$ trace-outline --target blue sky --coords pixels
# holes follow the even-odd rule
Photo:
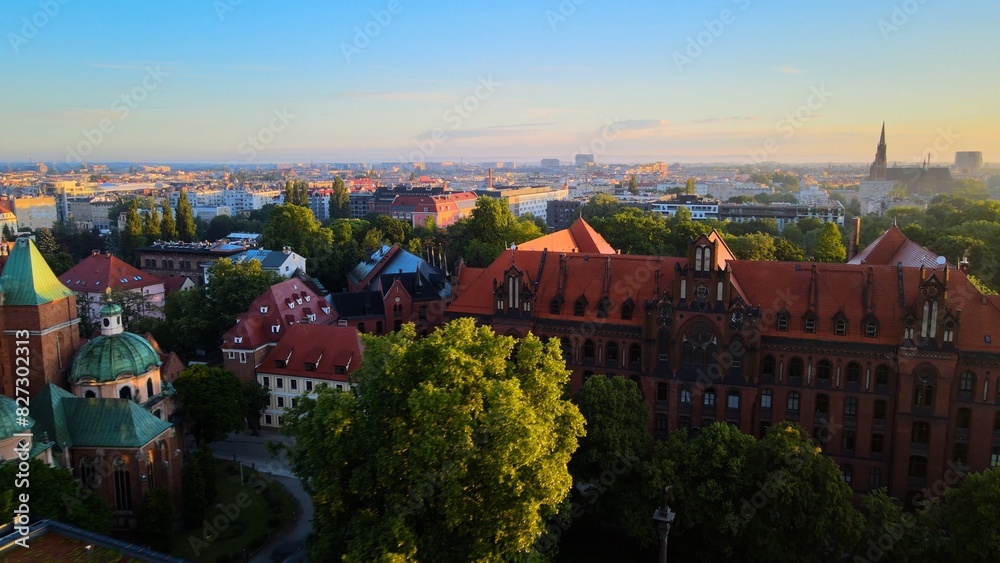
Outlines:
[[[782,162],[871,161],[882,120],[887,121],[890,161],[915,162],[931,151],[934,162],[951,162],[955,150],[982,150],[987,161],[1000,161],[1000,113],[994,100],[1000,90],[1000,55],[992,29],[1000,17],[1000,3],[984,0],[850,0],[803,3],[789,0],[632,1],[572,0],[458,2],[397,0],[346,2],[247,0],[181,0],[154,2],[59,0],[9,1],[0,20],[4,41],[0,48],[0,160],[179,161],[216,162],[458,160],[570,160],[576,152],[595,152],[602,162],[669,161],[685,162],[774,160]]]

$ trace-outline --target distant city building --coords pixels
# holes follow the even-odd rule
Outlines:
[[[294,252],[287,246],[281,250],[249,249],[231,258],[235,262],[241,262],[253,260],[258,260],[261,264],[263,270],[274,272],[284,278],[290,278],[298,272],[306,274],[306,258]],[[209,283],[207,277],[204,283]]]
[[[670,199],[658,201],[652,204],[652,211],[666,217],[671,217],[675,216],[678,210],[683,207],[690,211],[692,220],[719,219],[719,201],[712,199],[707,199],[698,195],[682,194]]]
[[[958,151],[955,156],[955,167],[961,171],[972,173],[980,171],[983,165],[983,154],[979,151]]]
[[[883,121],[880,139],[877,149],[874,161],[870,168],[869,180],[887,180],[887,148],[885,134],[885,123]]]
[[[192,210],[195,217],[207,222],[219,216],[231,216],[231,209],[227,206],[193,206]]]
[[[12,199],[12,206],[11,210],[17,218],[18,230],[29,230],[33,231],[42,228],[51,228],[58,219],[55,197],[41,196],[39,197],[19,197]]]
[[[77,295],[77,302],[87,301],[90,305],[91,319],[97,319],[108,290],[129,291],[143,295],[148,308],[140,312],[144,316],[163,318],[162,308],[165,294],[165,285],[163,280],[157,276],[140,270],[121,260],[110,253],[101,254],[95,250],[91,255],[85,258],[73,267],[58,277],[63,284]]]
[[[210,265],[221,258],[232,258],[248,249],[246,245],[222,241],[215,243],[197,243],[165,242],[161,241],[139,249],[139,262],[145,272],[159,276],[185,276],[204,284],[205,272]]]
[[[925,161],[922,166],[887,167],[887,150],[885,132],[885,124],[883,123],[880,139],[875,159],[870,169],[869,181],[889,181],[895,184],[903,184],[909,193],[935,194],[944,193],[950,190],[952,186],[952,179],[950,169],[946,167],[931,167],[929,160]]]
[[[258,210],[269,204],[277,203],[280,199],[282,194],[281,190],[268,188],[253,188],[243,186],[225,190],[222,205],[228,206],[232,215],[237,215]]]
[[[428,196],[398,196],[392,207],[392,217],[411,223],[412,227],[425,226],[429,220],[433,220],[434,224],[442,228],[449,227],[459,220],[470,216],[475,208],[477,200],[476,194],[469,192],[451,192],[440,195]],[[408,215],[408,219],[396,214]]]
[[[569,228],[576,219],[580,217],[582,208],[585,202],[581,200],[551,200],[546,203],[546,222],[549,227],[554,230],[564,230]]]
[[[575,157],[575,163],[577,167],[583,167],[589,165],[595,164],[595,158],[593,154],[576,154]]]
[[[561,166],[560,159],[542,159],[540,165],[541,167],[545,167],[556,168]]]
[[[789,224],[796,223],[807,218],[813,218],[818,219],[824,223],[833,223],[843,227],[845,223],[845,208],[838,202],[832,201],[822,205],[808,205],[783,203],[761,204],[748,204],[720,203],[718,207],[718,220],[741,223],[755,220],[772,219],[776,221],[779,231]]]
[[[372,205],[375,199],[375,191],[356,191],[349,193],[350,218],[355,219],[362,219],[372,212]]]
[[[565,200],[569,197],[570,191],[568,187],[554,188],[550,186],[524,186],[520,187],[497,187],[493,189],[486,189],[474,190],[479,197],[506,198],[511,212],[517,217],[529,214],[544,220],[547,218],[547,205],[549,201]]]

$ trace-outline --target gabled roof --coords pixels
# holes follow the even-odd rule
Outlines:
[[[171,427],[170,423],[159,419],[131,400],[121,399],[79,398],[49,382],[32,400],[31,411],[37,422],[33,430],[35,441],[42,440],[44,433],[62,449],[69,447],[124,447],[135,448],[143,446]]]
[[[360,366],[363,348],[357,329],[353,327],[330,325],[294,325],[287,330],[275,347],[271,350],[258,367],[258,373],[275,374],[344,381]],[[280,367],[275,363],[279,360],[285,362],[285,367]],[[307,369],[307,364],[313,364],[312,369]]]
[[[284,251],[260,249],[251,249],[233,258],[236,261],[240,261],[259,260],[263,269],[276,269],[292,258],[294,253],[285,254]]]
[[[6,439],[17,433],[25,432],[34,425],[34,421],[29,417],[19,417],[15,414],[19,406],[14,400],[8,397],[0,395],[0,440]],[[20,422],[27,422],[26,426],[18,423]]]
[[[554,252],[574,252],[596,254],[617,254],[616,250],[582,218],[578,218],[569,228],[518,245],[518,249],[525,250],[548,250]]]
[[[384,245],[370,256],[357,265],[348,275],[348,287],[354,291],[367,289],[377,281],[388,275],[403,275],[419,273],[424,283],[428,281],[438,285],[447,285],[447,280],[440,270],[432,266],[422,258],[405,250],[397,243],[391,246]],[[446,293],[450,295],[450,285]]]
[[[109,287],[115,290],[130,289],[146,287],[163,283],[162,279],[154,275],[146,273],[121,260],[112,254],[100,254],[94,253],[84,259],[75,266],[62,274],[59,278],[70,290],[79,292],[102,293]]]
[[[905,267],[917,267],[924,266],[933,268],[941,266],[937,263],[937,255],[929,250],[908,239],[896,225],[892,225],[889,229],[848,262],[848,264],[864,264],[894,266],[900,263]]]
[[[36,306],[73,296],[73,292],[68,289],[58,280],[33,242],[27,238],[19,238],[14,244],[0,277],[0,296],[2,296],[2,304],[8,306]]]
[[[252,302],[248,310],[237,317],[236,324],[224,334],[222,348],[227,349],[255,349],[267,343],[275,343],[283,336],[285,328],[289,326],[288,315],[299,322],[307,314],[303,308],[310,308],[315,318],[311,323],[323,324],[334,319],[333,311],[327,300],[316,292],[310,284],[297,277],[293,277],[272,286]],[[278,333],[272,332],[272,326],[279,326]]]

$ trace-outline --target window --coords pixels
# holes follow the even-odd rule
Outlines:
[[[265,387],[270,387],[270,380],[269,376],[262,376],[262,386]]]
[[[832,364],[829,360],[825,359],[821,359],[817,364],[817,377],[819,381],[824,383],[828,383],[831,377],[832,371]]]
[[[842,319],[835,320],[834,331],[837,336],[842,336],[846,335],[847,329],[847,324],[846,320]]]
[[[667,414],[663,413],[656,413],[655,418],[655,427],[656,431],[661,432],[667,431],[668,427],[668,418]]]
[[[261,314],[265,314],[268,313],[269,307],[265,306],[261,306],[260,308],[260,312]]]
[[[829,413],[829,399],[828,395],[824,394],[817,394],[815,401],[815,410],[816,414],[821,414],[825,415]]]
[[[85,398],[96,398],[96,395],[94,391],[92,390],[88,390],[85,394]]]
[[[376,334],[380,334],[379,335],[383,333],[383,322],[381,321],[376,321]]]
[[[961,466],[966,466],[968,459],[968,444],[964,443],[956,443],[954,446],[952,461]]]
[[[887,405],[886,401],[882,400],[876,400],[873,407],[873,420],[878,421],[884,421],[886,417]]]
[[[910,456],[908,468],[908,476],[915,478],[926,478],[927,464],[927,458],[923,456]]]
[[[609,342],[606,346],[606,361],[609,363],[617,363],[618,359],[618,347],[617,343],[613,342]]]
[[[842,449],[846,452],[851,452],[855,449],[856,441],[856,431],[853,429],[844,429],[842,437]]]
[[[856,362],[849,362],[846,367],[845,373],[846,383],[858,383],[860,378],[861,368],[860,364]]]
[[[278,408],[282,408],[285,406],[284,397],[282,396],[276,396],[276,405]]]
[[[852,482],[853,467],[849,464],[844,464],[841,468],[842,477],[845,483],[846,483],[850,486]]]
[[[132,395],[131,388],[126,385],[120,389],[119,394],[119,398],[132,400]]]
[[[634,367],[638,367],[641,362],[641,348],[639,344],[632,343],[629,349],[629,363]]]
[[[787,403],[787,409],[788,411],[797,413],[799,409],[800,396],[798,392],[790,392],[788,396]]]
[[[574,316],[583,316],[585,312],[586,304],[586,300],[582,297],[574,303]]]
[[[994,447],[992,451],[990,465],[991,469],[1000,466],[1000,447]]]
[[[738,390],[732,389],[727,392],[727,409],[739,409],[740,403],[740,395]]]
[[[148,378],[146,383],[146,387],[147,399],[152,398],[154,394],[154,387],[151,378]]]
[[[268,425],[273,425],[273,419],[272,415],[268,414],[266,414],[264,418],[265,418],[265,424]]]
[[[959,393],[969,395],[973,392],[975,381],[975,375],[971,372],[967,371],[962,373],[959,380]]]
[[[308,393],[309,392],[313,391],[313,382],[310,380],[306,380],[305,383],[305,389]]]
[[[357,328],[358,332],[364,334],[365,332],[365,324],[364,322],[360,322],[357,324]]]
[[[881,364],[876,368],[875,373],[875,385],[888,385],[889,375],[889,368],[885,364]]]
[[[775,372],[775,366],[776,362],[774,357],[770,355],[767,355],[762,359],[761,370],[762,375],[766,375],[773,376]]]
[[[276,388],[280,389],[284,388],[284,382],[283,378],[279,377],[277,378],[276,379]]]
[[[855,397],[848,397],[845,399],[844,410],[844,415],[853,417],[857,415],[858,399]]]
[[[933,405],[933,386],[929,384],[918,384],[915,389],[914,398],[914,405],[917,406],[929,407]]]
[[[669,401],[669,384],[661,382],[657,384],[657,401]]]
[[[692,402],[692,395],[691,388],[686,385],[681,387],[680,394],[680,404],[690,405]]]
[[[877,322],[873,320],[870,320],[865,323],[865,336],[868,338],[873,338],[877,337],[877,332],[878,327]]]
[[[289,388],[292,390],[297,390],[297,379],[290,379],[289,382]],[[316,364],[312,364],[314,366],[314,370]]]
[[[291,398],[290,401],[291,407],[294,408],[296,407],[297,403],[297,399],[295,398]]]
[[[884,447],[884,435],[881,433],[874,433],[872,436],[870,449],[872,454],[882,454]]]
[[[94,487],[97,485],[94,478],[96,473],[93,459],[89,457],[85,457],[81,460],[80,467],[80,473],[82,484],[88,487]]]
[[[778,315],[776,325],[777,330],[779,331],[788,332],[788,324],[789,318],[787,314],[783,313]]]
[[[550,303],[550,314],[555,315],[560,315],[562,302],[560,298],[554,298]]]
[[[801,378],[803,374],[804,370],[804,364],[802,359],[798,357],[794,357],[789,360],[788,371],[789,377],[797,378]]]
[[[272,325],[271,328],[272,333],[279,333],[280,329],[280,325]]]
[[[229,351],[228,354],[228,359],[233,360],[236,358],[236,352],[234,351]]]
[[[770,409],[772,404],[772,391],[769,389],[764,389],[761,393],[761,409]]]
[[[621,310],[621,320],[631,320],[632,318],[634,306],[630,299],[622,305]]]
[[[816,333],[816,321],[815,317],[810,316],[805,319],[804,324],[804,331],[807,333]]]
[[[969,429],[971,421],[971,413],[970,409],[966,408],[962,408],[958,410],[956,424],[957,428],[962,429]]]
[[[869,489],[877,489],[881,487],[881,472],[880,468],[873,468],[870,470],[869,481]]]
[[[703,405],[708,406],[715,406],[716,393],[714,389],[707,389],[704,394],[703,399]]]
[[[583,350],[583,355],[584,359],[589,360],[593,360],[595,356],[595,346],[593,341],[589,339],[584,341]]]
[[[911,429],[911,443],[916,444],[926,445],[929,443],[930,429],[929,423],[917,421],[913,423]]]
[[[121,456],[116,456],[113,462],[113,469],[115,500],[115,509],[121,511],[127,511],[131,510],[131,491],[129,470],[126,460]]]

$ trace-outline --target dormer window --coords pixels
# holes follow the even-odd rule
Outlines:
[[[574,316],[584,316],[586,308],[587,302],[585,297],[581,296],[574,304]]]
[[[878,323],[874,319],[870,319],[865,322],[864,331],[865,329],[865,337],[870,338],[876,338],[878,333]]]
[[[550,304],[550,314],[555,315],[559,315],[561,311],[561,307],[563,303],[562,296],[558,296],[553,298]]]
[[[308,371],[313,372],[317,371],[317,364],[315,363],[307,363],[309,362],[305,363],[305,370]]]
[[[275,366],[278,368],[286,368],[287,365],[287,361],[283,359],[278,359],[280,360],[275,360]]]
[[[847,329],[847,321],[842,318],[838,318],[834,324],[834,333],[839,336],[843,336],[846,335]]]
[[[325,314],[329,314],[331,309],[328,307],[323,307],[321,308],[324,313]]]
[[[308,295],[305,296],[305,300],[308,304],[308,302],[311,302],[311,295],[306,294]]]
[[[782,312],[778,314],[776,321],[776,327],[778,331],[786,332],[788,331],[789,317],[787,313]]]
[[[817,321],[816,317],[811,313],[809,313],[804,320],[804,332],[811,334],[816,334]]]
[[[261,314],[265,314],[268,312],[269,308],[270,307],[265,306],[261,306],[260,308],[260,312]]]
[[[302,303],[302,299],[301,297],[296,299],[296,303],[301,305]]]
[[[634,308],[634,304],[632,300],[628,299],[621,307],[621,320],[631,320],[632,318]]]
[[[295,304],[294,302],[289,300],[286,303],[289,309],[293,309],[295,308]]]
[[[943,342],[953,342],[954,338],[954,334],[955,324],[953,321],[949,320],[944,323],[943,338]]]
[[[281,325],[272,325],[271,327],[272,333],[276,333],[275,334],[279,333],[281,327],[279,326]]]
[[[508,306],[512,309],[516,309],[519,307],[520,287],[521,281],[519,277],[513,275],[508,278]]]
[[[243,337],[234,337],[234,341],[237,345],[238,344],[242,343],[243,339]]]

